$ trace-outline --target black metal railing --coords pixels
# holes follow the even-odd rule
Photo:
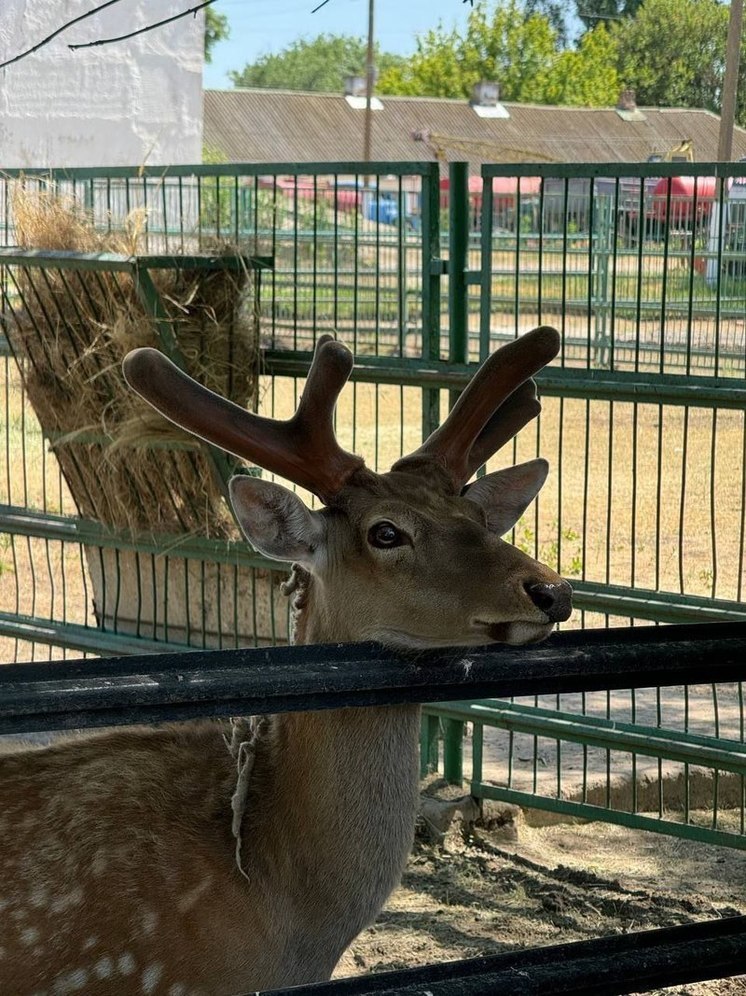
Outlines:
[[[0,734],[117,725],[205,717],[501,696],[743,679],[746,664],[746,623],[733,623],[582,631],[557,634],[543,644],[530,647],[458,648],[398,656],[375,644],[333,645],[202,652],[3,666],[0,670]],[[293,989],[297,992],[342,994],[431,992],[434,996],[497,993],[518,986],[520,993],[617,994],[738,974],[746,964],[746,917],[738,917],[510,953]]]

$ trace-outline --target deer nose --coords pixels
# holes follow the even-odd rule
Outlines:
[[[551,622],[561,622],[568,619],[572,611],[572,586],[562,578],[558,583],[541,582],[524,584],[524,588],[534,604],[546,614]]]

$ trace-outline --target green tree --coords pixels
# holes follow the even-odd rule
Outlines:
[[[720,113],[729,9],[717,0],[645,0],[634,18],[615,24],[611,30],[617,42],[619,74],[624,83],[636,90],[638,103],[653,106],[673,106],[701,108]],[[746,124],[746,43],[742,52],[737,119]]]
[[[221,41],[227,39],[230,35],[230,30],[227,15],[218,12],[212,7],[207,7],[205,11],[204,50],[204,58],[206,63],[211,63],[214,46]]]
[[[268,54],[261,57],[255,62],[247,65],[240,71],[233,71],[229,74],[235,86],[281,88],[312,91],[341,92],[345,77],[349,75],[365,75],[367,47],[364,39],[352,36],[335,36],[323,34],[311,40],[303,39],[296,41],[277,54]],[[380,74],[384,74],[405,61],[402,57],[382,52],[377,47],[375,57],[376,65]]]
[[[622,19],[635,16],[643,0],[575,0],[576,14],[587,29],[591,29],[604,22],[607,26]]]
[[[449,97],[470,97],[474,84],[483,79],[499,81],[502,98],[509,101],[542,103],[557,102],[587,105],[600,105],[615,101],[617,96],[616,55],[615,42],[602,25],[586,35],[577,50],[565,50],[559,45],[556,32],[545,14],[530,11],[518,0],[499,0],[492,7],[480,6],[471,11],[464,34],[455,29],[447,31],[441,26],[417,37],[415,54],[404,63],[381,75],[378,86],[379,93]]]
[[[616,103],[620,90],[619,77],[616,65],[617,53],[615,40],[602,23],[582,36],[577,49],[567,49],[559,53],[547,75],[543,96],[544,102],[551,104],[583,106],[608,106]]]
[[[524,7],[526,14],[538,13],[544,15],[548,20],[555,33],[559,45],[563,48],[568,44],[567,5],[561,0],[524,0]]]

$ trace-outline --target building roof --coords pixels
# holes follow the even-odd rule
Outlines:
[[[651,154],[663,154],[686,140],[692,140],[696,161],[716,161],[720,118],[709,111],[671,108],[642,108],[631,114],[612,108],[586,108],[507,103],[500,105],[509,113],[507,117],[480,117],[466,100],[430,98],[380,97],[383,108],[372,112],[372,159],[381,161],[468,160],[476,170],[483,162],[644,162]],[[351,107],[343,95],[272,90],[238,89],[204,91],[204,143],[234,162],[356,161],[362,159],[364,111]],[[746,157],[746,129],[734,129],[733,158]]]

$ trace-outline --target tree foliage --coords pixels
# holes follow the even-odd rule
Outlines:
[[[266,54],[240,71],[234,71],[229,74],[235,86],[279,88],[313,91],[341,92],[346,75],[365,75],[367,48],[365,40],[359,37],[322,34],[311,40],[303,39],[296,41],[277,54]],[[402,57],[382,52],[377,47],[375,58],[379,73],[385,73],[406,60]]]
[[[206,63],[211,63],[214,46],[219,42],[227,39],[230,35],[230,30],[227,15],[216,11],[212,6],[205,9],[204,34],[204,58]]]
[[[569,38],[567,19],[567,4],[561,0],[524,0],[524,12],[529,15],[535,13],[544,15],[554,31],[559,45],[563,48],[567,46]]]
[[[620,89],[619,77],[616,66],[616,44],[603,23],[583,35],[576,49],[566,49],[557,56],[547,76],[543,95],[545,103],[562,105],[591,106],[615,105]]]
[[[603,23],[607,26],[626,18],[635,16],[643,0],[575,0],[576,14],[587,29],[591,29]]]
[[[558,0],[487,0],[471,9],[464,29],[448,29],[442,25],[416,37],[414,54],[404,58],[376,50],[379,94],[468,99],[479,80],[498,81],[502,99],[507,101],[586,106],[614,106],[623,87],[635,89],[639,105],[701,108],[720,113],[729,8],[719,0],[575,0],[578,14],[587,26],[576,45],[568,45],[564,35],[563,4]],[[235,85],[341,92],[344,76],[365,74],[366,42],[358,37],[321,35],[314,39],[297,41],[278,54],[264,56],[231,76]],[[746,126],[746,37],[741,58],[737,120]]]
[[[701,108],[719,113],[721,107],[729,8],[716,0],[645,0],[634,17],[614,25],[611,29],[617,43],[619,72],[624,83],[636,90],[638,103],[651,106],[671,106]],[[746,43],[742,51],[737,119],[746,124]]]
[[[448,31],[441,26],[418,37],[414,56],[380,76],[378,88],[381,93],[446,97],[470,97],[474,84],[482,80],[499,81],[502,98],[508,101],[592,105],[614,103],[618,95],[615,41],[602,25],[585,35],[577,50],[561,48],[556,32],[546,14],[528,11],[519,0],[499,0],[491,7],[480,5],[470,13],[464,34],[455,29]]]

